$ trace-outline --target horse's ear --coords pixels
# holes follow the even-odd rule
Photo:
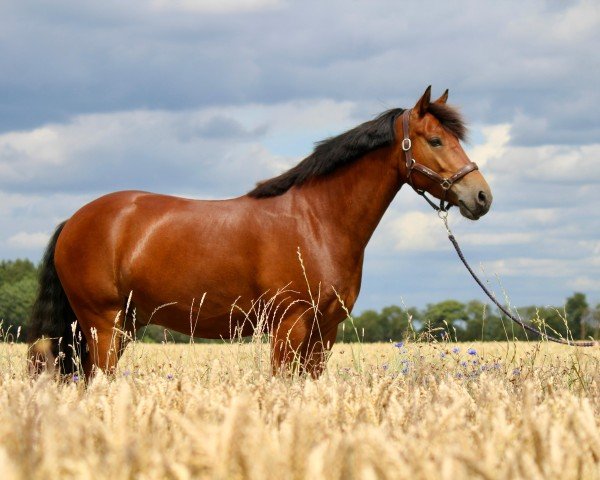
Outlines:
[[[426,90],[420,99],[419,99],[414,108],[417,113],[419,117],[423,117],[427,111],[430,103],[431,93],[431,84]]]
[[[447,88],[445,91],[434,103],[440,104],[444,104],[447,102],[449,91]]]

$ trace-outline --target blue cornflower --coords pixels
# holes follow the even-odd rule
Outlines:
[[[466,368],[467,367],[467,363],[466,361],[462,361],[460,364],[461,366]]]
[[[128,377],[131,373],[130,370],[126,369],[127,370],[123,371],[123,375],[124,377]]]
[[[444,358],[446,357],[446,353],[445,352],[441,352],[440,354],[440,358]]]
[[[457,354],[461,351],[460,350],[459,347],[455,347],[452,349],[452,353]]]
[[[402,341],[396,343],[393,345],[397,348],[402,348],[404,346],[404,342]]]
[[[73,374],[72,378],[73,382],[77,383],[79,380],[79,376],[76,372],[75,374]]]
[[[520,375],[521,372],[519,368],[515,368],[512,373],[516,376]]]
[[[475,349],[471,348],[467,351],[468,354],[473,356],[477,355],[477,353]]]
[[[175,377],[171,374],[168,374],[166,378],[169,380],[171,380]]]
[[[382,366],[382,367],[385,372],[388,368],[390,366],[386,363],[385,362]]]

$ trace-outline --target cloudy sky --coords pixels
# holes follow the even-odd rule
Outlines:
[[[451,103],[460,106],[471,127],[470,142],[464,147],[489,181],[495,198],[491,212],[476,223],[451,212],[451,224],[467,255],[502,297],[505,291],[513,305],[559,305],[574,291],[585,292],[592,303],[600,302],[600,95],[600,5],[597,1],[402,1],[170,0],[43,1],[2,0],[0,12],[0,259],[27,257],[38,262],[52,228],[86,202],[102,194],[119,189],[141,189],[199,198],[226,198],[247,192],[257,181],[277,174],[309,154],[314,142],[357,125],[390,107],[411,107],[430,83],[436,96],[449,87]],[[420,306],[450,298],[464,301],[482,297],[453,253],[437,216],[409,189],[402,189],[367,248],[362,292],[355,311],[393,304]]]

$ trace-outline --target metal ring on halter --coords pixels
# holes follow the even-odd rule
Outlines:
[[[402,144],[402,150],[406,152],[410,150],[412,146],[412,142],[411,142],[410,138],[407,137],[403,139]]]
[[[449,190],[451,187],[453,183],[448,179],[443,179],[443,181],[441,183],[441,187],[445,190]]]

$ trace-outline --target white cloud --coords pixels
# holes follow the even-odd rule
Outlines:
[[[568,208],[561,207],[529,208],[526,204],[519,207],[516,211],[502,208],[502,205],[496,209],[494,204],[486,220],[493,219],[494,226],[503,231],[524,231],[531,232],[545,230],[559,226],[563,226],[570,213]],[[498,203],[503,203],[506,196],[511,193],[501,185],[499,188],[499,194]],[[536,186],[537,190],[541,186]]]
[[[485,167],[487,163],[491,159],[501,159],[506,151],[507,145],[510,139],[510,124],[500,124],[484,126],[480,129],[484,137],[484,143],[466,149],[467,154],[472,161],[478,164],[479,167]]]
[[[522,2],[515,0],[480,3],[464,0],[443,4],[434,0],[402,4],[389,0],[375,2],[243,0],[177,0],[82,2],[71,0],[55,0],[49,8],[38,8],[20,0],[4,0],[0,20],[0,71],[0,88],[5,98],[0,129],[29,128],[86,112],[149,109],[179,110],[217,105],[257,103],[283,103],[298,100],[328,98],[388,106],[410,106],[428,83],[435,79],[435,89],[450,87],[452,97],[474,123],[510,123],[520,107],[533,124],[550,126],[534,141],[542,145],[571,125],[572,130],[560,142],[572,141],[571,135],[580,131],[580,142],[589,142],[598,137],[598,110],[588,106],[598,104],[597,66],[589,52],[598,51],[600,18],[595,0],[567,2]],[[422,21],[423,11],[429,12],[431,28],[426,43],[410,27]],[[400,65],[412,65],[416,75],[403,75]],[[529,123],[523,123],[524,135]]]
[[[548,182],[574,182],[579,184],[600,183],[600,164],[597,160],[600,156],[600,143],[594,143],[582,145],[562,145],[516,146],[510,144],[512,132],[516,125],[524,120],[518,115],[514,124],[500,124],[480,127],[479,130],[484,137],[483,143],[467,149],[468,156],[483,169],[490,184],[495,184],[498,175],[502,175],[514,182],[519,180],[529,182],[530,188],[535,189],[537,184]],[[550,127],[545,123],[537,128],[542,131],[546,130]]]
[[[600,267],[600,240],[579,240],[577,243],[579,248],[583,249],[593,255],[593,259]]]
[[[543,277],[563,277],[576,270],[576,266],[571,261],[567,260],[548,258],[516,257],[488,262],[485,263],[486,272],[501,276]]]
[[[583,41],[592,41],[597,34],[597,28],[600,21],[600,10],[596,1],[592,0],[585,0],[581,1],[564,3],[565,10],[555,11],[550,11],[545,14],[537,15],[528,14],[515,16],[509,23],[507,30],[508,34],[520,39],[532,39],[531,32],[536,31],[538,38],[534,40],[536,45],[545,47],[552,46],[563,49],[568,45],[576,45]],[[549,22],[554,28],[546,28]]]
[[[301,157],[290,152],[289,145],[298,145],[290,150],[310,154],[313,142],[352,126],[352,103],[321,100],[268,105],[247,105],[240,107],[207,108],[180,112],[142,110],[101,114],[80,115],[65,123],[48,125],[28,131],[0,133],[0,187],[12,191],[103,191],[132,188],[198,192],[206,196],[225,196],[245,193],[257,181],[273,175],[297,162]]]
[[[437,216],[430,213],[426,214],[418,211],[412,211],[402,214],[397,218],[391,219],[384,223],[383,228],[385,231],[384,235],[389,237],[393,241],[395,249],[399,251],[429,251],[439,249],[444,243],[444,237],[440,235],[441,224]]]
[[[568,282],[568,286],[574,290],[579,291],[600,291],[600,279],[596,278],[591,278],[587,276],[580,277],[576,277]]]
[[[9,246],[14,247],[17,249],[31,250],[32,249],[41,249],[45,247],[49,240],[49,234],[42,232],[29,233],[27,232],[20,232],[15,234],[8,238],[7,242]]]
[[[153,0],[151,3],[152,8],[162,12],[177,12],[200,13],[218,13],[243,12],[261,10],[275,7],[281,5],[281,0]]]
[[[482,246],[525,244],[532,242],[537,238],[537,234],[533,232],[501,232],[483,233],[468,233],[462,236],[462,238],[466,244]]]
[[[598,159],[600,155],[600,143],[578,146],[546,146],[514,149],[513,156],[527,159],[527,167],[523,173],[526,179],[536,179],[540,181],[590,183],[600,183],[600,163]]]
[[[52,232],[57,224],[68,218],[80,207],[91,200],[96,195],[90,194],[85,195],[53,194],[7,193],[0,190],[0,259],[11,258],[18,256],[26,256],[35,261],[39,260],[49,237],[48,232]]]

